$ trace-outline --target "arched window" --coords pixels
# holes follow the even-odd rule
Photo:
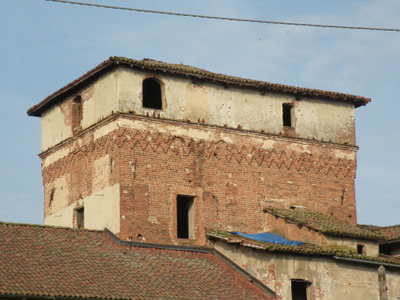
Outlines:
[[[157,79],[153,78],[148,78],[144,80],[143,81],[143,90],[142,88],[143,96],[143,107],[146,108],[158,109],[162,109],[162,92],[161,85]]]

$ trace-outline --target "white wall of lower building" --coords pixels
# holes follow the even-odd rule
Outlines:
[[[88,197],[84,198],[73,204],[45,217],[44,225],[49,225],[70,227],[74,227],[74,210],[78,207],[84,207],[84,227],[87,229],[94,229],[101,230],[107,228],[116,234],[120,232],[120,184],[116,184],[97,191]]]

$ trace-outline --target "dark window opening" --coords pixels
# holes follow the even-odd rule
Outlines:
[[[84,207],[80,207],[82,208],[75,209],[75,220],[76,228],[80,229],[84,228]]]
[[[292,280],[291,282],[292,300],[307,300],[307,289],[310,284],[309,282],[302,280]]]
[[[391,255],[392,253],[392,248],[390,244],[380,244],[379,247],[379,253],[382,254]]]
[[[54,199],[55,192],[55,188],[53,188],[50,193],[50,197],[48,206],[50,207],[51,206]]]
[[[365,254],[365,245],[359,244],[357,244],[357,254]]]
[[[293,106],[291,104],[285,103],[283,104],[282,105],[282,112],[283,126],[292,127],[292,110]]]
[[[391,253],[390,248],[388,247],[384,247],[387,245],[379,245],[379,254],[383,254],[390,255]]]
[[[152,78],[148,78],[143,81],[143,107],[147,108],[158,109],[162,109],[162,97],[161,86],[157,79]]]
[[[190,196],[178,195],[177,198],[177,237],[181,239],[186,239],[193,238],[194,222],[194,213],[193,209],[194,197]]]
[[[80,96],[78,96],[73,100],[72,107],[72,129],[74,132],[80,129],[82,117],[82,100]]]

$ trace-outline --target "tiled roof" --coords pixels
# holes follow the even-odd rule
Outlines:
[[[273,299],[273,293],[252,277],[212,250],[188,248],[177,249],[172,246],[166,246],[123,242],[107,231],[78,230],[45,226],[0,223],[0,295],[58,297],[96,298],[109,299]]]
[[[380,235],[382,241],[387,241],[400,240],[400,225],[386,226],[365,225],[359,225],[357,226],[365,230],[368,230],[375,233]]]
[[[284,219],[289,222],[295,223],[299,225],[307,227],[328,235],[334,236],[355,238],[378,241],[382,238],[380,234],[355,226],[331,216],[325,215],[321,213],[313,212],[303,209],[289,209],[267,208],[263,211]]]
[[[207,235],[209,239],[215,239],[223,241],[229,244],[233,244],[258,249],[264,251],[287,254],[314,256],[322,256],[336,258],[353,259],[364,263],[373,262],[395,265],[400,267],[400,261],[398,258],[389,256],[390,255],[375,257],[357,254],[355,250],[353,251],[346,248],[342,248],[325,246],[324,247],[311,244],[305,244],[297,246],[293,246],[262,242],[245,238],[225,232],[217,231],[208,231]]]
[[[90,80],[101,74],[110,68],[120,65],[122,65],[137,69],[141,69],[149,71],[166,73],[181,76],[191,77],[196,79],[217,82],[224,84],[237,86],[256,89],[266,92],[272,92],[290,94],[307,97],[319,97],[328,99],[353,103],[356,107],[366,105],[372,99],[364,97],[348,94],[322,90],[297,87],[286,85],[255,80],[220,74],[181,64],[172,64],[150,59],[137,60],[123,57],[111,57],[82,76],[63,87],[47,97],[39,103],[28,110],[28,114],[34,116],[40,116],[41,112],[50,104],[62,97],[67,93],[75,88],[79,88],[85,84]]]

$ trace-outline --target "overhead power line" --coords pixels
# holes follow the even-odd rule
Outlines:
[[[355,26],[330,25],[322,24],[315,24],[301,23],[291,22],[273,21],[253,19],[234,18],[228,17],[211,16],[203,15],[181,13],[165,11],[151,10],[132,8],[113,6],[90,3],[78,2],[74,1],[58,0],[45,0],[47,1],[70,4],[86,6],[96,7],[137,12],[146,13],[167,15],[196,18],[209,19],[228,21],[246,22],[267,24],[282,25],[294,26],[313,27],[333,29],[343,29],[360,30],[383,31],[400,32],[400,29],[394,28],[365,27]]]

